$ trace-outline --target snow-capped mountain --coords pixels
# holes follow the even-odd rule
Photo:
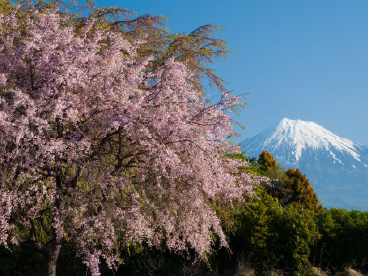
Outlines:
[[[327,207],[368,210],[368,147],[352,141],[348,139],[339,137],[316,123],[299,120],[291,120],[284,118],[278,125],[240,143],[242,151],[246,152],[248,157],[258,157],[262,150],[266,150],[273,154],[277,162],[286,168],[298,168],[305,174],[312,184],[323,205]]]

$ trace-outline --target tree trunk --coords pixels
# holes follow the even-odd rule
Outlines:
[[[47,247],[47,252],[45,266],[45,276],[56,276],[56,274],[57,260],[60,252],[61,246],[61,244],[55,242],[50,244]]]

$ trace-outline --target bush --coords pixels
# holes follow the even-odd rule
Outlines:
[[[247,204],[241,212],[236,216],[236,228],[231,238],[230,248],[237,254],[246,254],[252,261],[253,267],[259,272],[270,270],[275,268],[282,269],[289,274],[297,274],[305,272],[310,266],[308,258],[313,244],[319,239],[319,235],[317,227],[314,221],[312,211],[306,210],[297,206],[292,206],[282,207],[276,199],[270,196],[264,190],[258,190],[258,198]]]
[[[316,222],[322,237],[313,251],[311,258],[318,265],[324,268],[328,268],[334,273],[339,270],[343,270],[347,267],[353,267],[362,271],[368,272],[368,212],[363,212],[355,210],[333,209],[325,210],[316,216]]]

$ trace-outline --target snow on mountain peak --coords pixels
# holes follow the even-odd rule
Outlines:
[[[356,150],[355,143],[348,139],[339,137],[321,126],[311,121],[293,120],[284,117],[280,122],[275,129],[267,131],[268,136],[263,143],[263,148],[278,148],[288,143],[293,149],[293,155],[295,156],[295,160],[298,161],[302,155],[303,151],[308,148],[317,149],[324,149],[330,152],[331,156],[334,157],[335,155],[332,150],[337,150],[350,155],[358,161],[360,161],[360,157]],[[259,135],[265,136],[265,133],[264,133]],[[342,161],[335,159],[340,162]]]
[[[368,146],[362,145],[345,138],[340,137],[327,130],[314,122],[298,120],[292,120],[284,118],[277,125],[262,132],[252,138],[248,138],[240,143],[241,150],[245,152],[248,157],[252,158],[257,158],[263,150],[270,152],[281,166],[285,168],[298,168],[308,177],[324,206],[338,208],[358,208],[362,210],[368,210]]]

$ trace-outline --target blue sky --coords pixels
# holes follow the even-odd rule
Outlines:
[[[121,0],[109,1],[95,0],[98,6],[115,6],[136,11],[138,15],[149,13],[153,15],[162,15],[169,18],[167,25],[172,33],[190,32],[201,25],[212,23],[227,29],[218,36],[230,43],[230,50],[238,54],[229,57],[226,62],[218,62],[215,66],[219,74],[228,84],[228,88],[238,94],[251,93],[246,101],[249,105],[235,119],[246,127],[246,130],[237,130],[242,136],[236,142],[255,135],[284,118],[314,121],[340,136],[368,145],[368,1],[314,0],[271,0],[267,1],[249,0],[223,1],[211,0],[164,0],[160,1],[146,0]]]

